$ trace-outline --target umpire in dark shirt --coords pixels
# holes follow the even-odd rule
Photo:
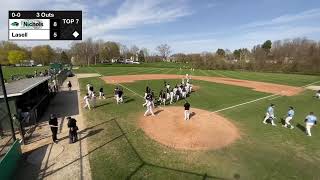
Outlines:
[[[52,138],[53,142],[57,143],[58,141],[57,137],[58,127],[58,122],[57,117],[53,114],[50,115],[49,125],[51,129],[52,133]]]

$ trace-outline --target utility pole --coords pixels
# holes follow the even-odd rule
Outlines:
[[[10,122],[11,131],[13,140],[15,141],[16,139],[13,123],[13,121],[9,105],[6,91],[3,75],[2,69],[2,65],[0,63],[0,81],[3,93],[4,99],[5,104],[6,104],[8,115]]]

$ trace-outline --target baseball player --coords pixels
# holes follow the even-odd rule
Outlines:
[[[114,98],[117,99],[119,88],[117,85],[116,88],[114,90]]]
[[[181,88],[179,86],[175,94],[176,100],[176,102],[179,101],[180,96],[181,92],[180,90]]]
[[[166,89],[170,89],[170,84],[168,82],[166,85]]]
[[[120,88],[117,92],[117,97],[116,101],[117,99],[117,104],[122,103],[123,103],[123,90],[121,89]]]
[[[266,114],[266,115],[263,122],[265,124],[267,124],[266,120],[267,121],[269,118],[271,121],[272,126],[276,126],[275,122],[274,124],[274,119],[276,119],[276,117],[274,115],[274,109],[275,105],[273,104],[271,104],[268,108]]]
[[[172,104],[174,99],[174,94],[173,89],[171,89],[170,94],[170,104]]]
[[[318,90],[315,96],[316,98],[320,99],[320,90]]]
[[[147,98],[149,94],[151,95],[150,92],[151,94],[151,90],[147,85],[146,90],[144,95],[145,103],[144,102],[143,107],[147,105],[148,98]]]
[[[306,126],[306,132],[307,136],[311,136],[311,129],[313,126],[317,124],[317,118],[314,114],[313,112],[309,112],[311,113],[305,118]]]
[[[168,99],[166,97],[167,93],[166,92],[162,92],[162,98],[161,96],[162,102],[164,105],[165,107],[166,103],[166,99]],[[161,103],[160,102],[160,104],[161,104]]]
[[[185,82],[184,78],[182,78],[181,84],[184,84]]]
[[[184,109],[184,118],[185,120],[189,120],[190,118],[190,104],[186,101],[185,100]]]
[[[106,99],[105,96],[102,86],[99,91],[99,99],[104,98],[102,99]]]
[[[169,100],[170,98],[170,89],[166,89],[166,100]]]
[[[175,96],[178,89],[178,88],[177,84],[173,89],[174,96]]]
[[[84,98],[84,105],[85,103],[84,108],[88,107],[89,111],[91,109],[90,106],[90,97],[88,93],[87,93],[85,97]]]
[[[90,93],[90,87],[91,85],[89,83],[86,85],[88,94]]]
[[[92,107],[95,107],[96,105],[96,95],[94,91],[92,91],[91,99],[92,103]]]
[[[67,85],[69,90],[70,92],[72,87],[71,81],[68,81]]]
[[[184,98],[184,100],[187,96],[186,88],[183,86],[182,91],[182,98]]]
[[[290,122],[292,120],[295,112],[294,113],[294,109],[291,105],[289,108],[288,114],[287,112],[287,116],[285,120],[285,125],[282,126],[286,128],[287,128],[289,125],[292,130],[294,128],[293,124],[292,126]]]
[[[154,108],[153,101],[154,100],[150,99],[147,101],[146,107],[147,105],[147,109],[145,113],[144,112],[144,116],[147,116],[150,112],[152,116],[155,116],[153,112],[153,106]]]

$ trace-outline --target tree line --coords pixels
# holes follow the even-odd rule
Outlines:
[[[272,42],[268,40],[261,44],[256,45],[250,50],[246,48],[235,49],[233,52],[227,49],[218,49],[214,52],[206,52],[194,54],[187,54],[179,53],[171,55],[171,61],[186,63],[195,68],[208,69],[238,70],[262,71],[277,72],[297,72],[313,74],[316,73],[320,73],[320,42],[318,42],[304,38],[297,38],[293,39],[279,40]]]
[[[156,53],[152,53],[146,48],[140,48],[134,44],[130,47],[113,41],[95,40],[89,39],[79,42],[72,43],[70,49],[53,48],[49,45],[42,45],[31,47],[22,47],[12,42],[4,41],[0,41],[0,64],[18,64],[23,60],[31,59],[41,64],[46,65],[52,62],[72,63],[78,65],[89,65],[106,62],[110,62],[111,59],[128,59],[132,58],[141,62],[148,62],[167,61],[184,63],[189,67],[205,69],[245,70],[262,71],[296,72],[311,73],[316,73],[320,72],[320,42],[318,42],[304,38],[296,38],[294,39],[279,40],[273,42],[269,40],[255,46],[250,50],[246,48],[235,49],[234,51],[220,48],[213,52],[206,52],[190,54],[178,53],[172,55],[172,48],[167,44],[161,44],[155,48]]]
[[[53,62],[57,62],[70,63],[70,59],[67,50],[64,50],[60,48],[53,49],[50,45],[42,45],[31,47],[33,48],[20,46],[15,43],[7,41],[1,41],[0,44],[0,62],[1,64],[10,65],[21,64],[25,60],[33,60],[38,64],[48,65],[49,63]]]

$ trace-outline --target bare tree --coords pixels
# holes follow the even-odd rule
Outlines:
[[[171,52],[171,47],[167,44],[162,44],[158,46],[157,46],[156,50],[158,51],[160,55],[163,59],[164,61],[167,60],[167,59]]]

